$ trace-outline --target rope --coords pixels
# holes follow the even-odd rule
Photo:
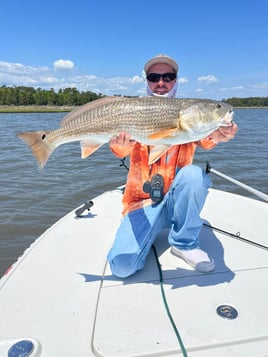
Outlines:
[[[171,324],[176,336],[182,353],[184,357],[187,357],[187,353],[185,348],[183,342],[176,325],[170,311],[166,297],[163,284],[163,278],[161,266],[157,255],[156,249],[154,245],[152,245],[153,250],[155,257],[159,273],[159,278],[161,293],[164,305]]]

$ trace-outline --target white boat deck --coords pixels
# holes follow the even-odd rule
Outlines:
[[[194,271],[180,259],[170,254],[165,231],[158,236],[155,246],[162,271],[166,305],[161,292],[158,264],[154,252],[150,253],[144,270],[132,277],[123,280],[113,277],[106,262],[106,255],[113,241],[116,228],[120,222],[121,200],[121,190],[115,190],[97,197],[90,212],[82,218],[76,218],[73,211],[45,232],[25,253],[13,267],[0,281],[0,357],[6,357],[12,345],[21,340],[30,340],[34,347],[30,357],[40,356],[44,357],[129,356],[182,356],[181,347],[166,310],[167,304],[188,356],[244,356],[268,356],[268,315],[267,302],[268,280],[268,250],[260,246],[268,246],[268,205],[262,202],[211,189],[202,215],[207,224],[227,232],[219,232],[204,226],[200,237],[201,245],[215,260],[217,270],[208,274],[201,274]],[[234,307],[238,314],[234,320],[219,316],[216,310],[221,305]],[[233,236],[244,238],[257,244],[251,244]],[[228,307],[221,309],[230,313]]]

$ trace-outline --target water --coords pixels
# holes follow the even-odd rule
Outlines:
[[[120,165],[120,161],[113,156],[106,145],[87,159],[81,160],[79,143],[68,144],[58,148],[49,160],[44,170],[39,172],[35,161],[30,151],[20,140],[15,137],[16,133],[24,131],[56,128],[65,113],[39,114],[0,114],[0,160],[1,164],[0,183],[0,276],[38,236],[61,217],[87,200],[93,198],[101,193],[124,183],[128,172]],[[235,120],[239,127],[239,131],[235,139],[226,144],[219,144],[215,149],[207,151],[198,149],[195,158],[195,163],[204,168],[207,159],[215,169],[268,194],[268,146],[267,142],[268,134],[268,109],[235,109]],[[249,196],[250,194],[236,186],[212,174],[213,180],[213,187]]]

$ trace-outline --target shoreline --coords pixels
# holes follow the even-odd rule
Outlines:
[[[65,112],[69,112],[76,108],[76,106],[53,106],[47,105],[39,106],[35,105],[23,106],[19,106],[9,105],[11,106],[5,105],[0,105],[0,113],[50,113]]]
[[[65,112],[69,112],[76,108],[80,107],[78,106],[58,106],[42,105],[44,106],[30,105],[28,106],[0,105],[0,113],[50,113]],[[267,106],[261,107],[256,106],[248,107],[242,107],[238,106],[240,107],[232,107],[235,109],[268,109],[268,107]]]

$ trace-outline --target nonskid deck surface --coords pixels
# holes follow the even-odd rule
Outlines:
[[[189,356],[255,356],[264,355],[268,350],[268,313],[266,307],[268,272],[267,251],[246,244],[241,248],[241,242],[219,233],[215,233],[206,227],[201,234],[201,244],[214,258],[217,269],[211,274],[200,274],[190,269],[182,260],[171,255],[165,239],[159,237],[155,244],[162,270],[165,295],[172,316]],[[152,251],[144,271],[125,281],[111,282],[109,269],[101,292],[94,339],[94,346],[102,356],[117,355],[119,346],[122,351],[121,356],[148,355],[177,355],[180,348],[176,335],[169,320],[159,284],[159,275],[154,255]],[[238,315],[234,320],[226,318],[234,313],[229,308],[234,308]],[[217,309],[221,309],[226,313],[225,317],[218,316]],[[112,326],[118,326],[115,331]]]
[[[106,255],[112,243],[117,226],[120,222],[121,200],[120,190],[114,190],[94,199],[94,205],[89,213],[79,220],[72,212],[47,231],[25,254],[7,276],[0,281],[0,356],[7,356],[6,352],[13,342],[25,338],[33,338],[37,345],[32,356],[111,356],[171,356],[180,355],[181,347],[167,313],[167,306],[189,356],[264,356],[268,349],[268,311],[266,307],[266,300],[268,281],[268,251],[259,246],[267,244],[267,225],[263,222],[268,215],[267,204],[211,189],[202,215],[207,225],[222,229],[226,233],[204,226],[200,237],[201,245],[216,261],[216,270],[209,274],[198,274],[180,259],[170,254],[165,231],[160,234],[155,243],[156,255],[151,251],[144,270],[132,277],[122,280],[114,277],[106,263]],[[216,309],[223,305],[221,311],[227,315],[233,314],[229,306],[234,308],[238,314],[234,320],[218,316]],[[157,258],[162,270],[165,297],[161,293],[160,279]],[[239,239],[238,236],[257,243],[257,246]]]

